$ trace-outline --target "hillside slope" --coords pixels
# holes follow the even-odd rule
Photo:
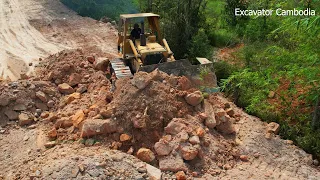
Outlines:
[[[97,48],[101,52],[116,53],[116,30],[109,24],[102,24],[92,19],[80,17],[74,12],[67,8],[57,0],[49,1],[43,1],[27,0],[23,1],[11,0],[0,0],[0,45],[0,76],[14,80],[20,77],[20,74],[31,73],[39,59],[64,49],[72,49],[81,47],[88,49],[93,49]],[[29,63],[34,65],[29,67]]]
[[[80,17],[65,7],[57,0],[25,0],[21,2],[10,0],[0,0],[1,13],[7,14],[16,11],[16,18],[21,19],[20,26],[13,26],[17,21],[6,15],[2,16],[0,41],[6,45],[0,47],[1,52],[6,52],[5,61],[9,61],[14,57],[25,63],[33,62],[32,66],[37,65],[39,72],[27,80],[9,81],[0,81],[0,179],[116,179],[149,179],[160,176],[164,179],[181,179],[185,176],[192,179],[320,179],[320,170],[311,156],[287,140],[283,140],[275,133],[266,134],[268,125],[257,118],[249,115],[219,94],[211,94],[204,99],[201,93],[186,77],[175,77],[156,71],[150,74],[140,73],[132,79],[119,80],[114,87],[108,80],[103,72],[98,70],[93,56],[111,58],[116,56],[116,29],[111,25],[98,22],[89,18]],[[2,71],[13,79],[17,77],[21,70],[30,71],[26,65],[21,68],[13,66],[15,74],[5,68]],[[13,39],[9,32],[19,34],[18,39]],[[192,106],[194,102],[186,97],[194,97],[197,102]],[[152,167],[143,162],[150,159]],[[16,56],[9,54],[17,48]],[[141,147],[145,154],[138,153]],[[179,161],[172,161],[171,157],[175,157]],[[219,119],[219,124],[211,122]],[[77,50],[60,50],[78,48]]]

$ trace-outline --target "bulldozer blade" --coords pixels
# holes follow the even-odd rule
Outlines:
[[[177,60],[172,62],[168,62],[150,65],[140,67],[139,71],[143,71],[149,73],[157,69],[170,75],[172,74],[176,76],[185,76],[196,81],[201,81],[202,78],[200,77],[201,71],[206,67],[206,71],[210,70],[210,74],[214,77],[209,78],[211,82],[205,82],[211,84],[216,87],[217,87],[217,82],[212,62],[208,62],[204,63],[199,61],[200,64],[196,65],[191,64],[189,60],[185,59],[181,59],[183,60]]]
[[[140,67],[139,71],[150,72],[158,68],[159,70],[164,72],[170,75],[171,74],[175,75],[176,76],[198,76],[202,67],[207,67],[212,66],[212,62],[211,64],[206,64],[192,65],[189,60],[185,59],[181,60],[177,60],[172,62],[168,62],[156,64],[149,65],[141,67]]]

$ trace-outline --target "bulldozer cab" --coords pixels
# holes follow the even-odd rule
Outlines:
[[[126,14],[120,15],[119,29],[118,40],[118,49],[123,59],[127,60],[133,72],[137,72],[140,67],[153,64],[157,64],[163,62],[174,61],[173,54],[168,45],[165,39],[163,39],[160,29],[159,21],[160,17],[159,15],[151,13],[142,13],[138,14]],[[131,31],[134,27],[133,28],[134,24],[139,24],[141,30],[141,34],[139,39],[132,39],[130,35]]]

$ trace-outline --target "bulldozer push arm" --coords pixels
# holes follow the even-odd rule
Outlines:
[[[175,61],[175,59],[173,55],[173,53],[170,48],[166,40],[167,39],[163,39],[163,43],[166,49],[168,54],[168,59],[169,57],[171,61]]]

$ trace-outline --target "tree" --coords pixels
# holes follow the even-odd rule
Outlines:
[[[175,57],[179,59],[188,57],[190,52],[190,46],[189,46],[193,36],[197,35],[198,31],[205,23],[204,10],[206,6],[206,0],[154,0],[150,2],[150,0],[140,2],[146,7],[142,9],[150,10],[154,10],[154,12],[160,14],[162,18],[161,23],[162,31],[164,35],[175,54]]]
[[[245,10],[247,9],[247,5],[245,0],[226,0],[226,7],[225,5],[226,13],[226,21],[232,26],[236,26],[238,23],[239,19],[246,19],[246,17],[242,16],[241,17],[237,17],[235,14],[235,10],[236,8],[240,8],[241,10]]]

